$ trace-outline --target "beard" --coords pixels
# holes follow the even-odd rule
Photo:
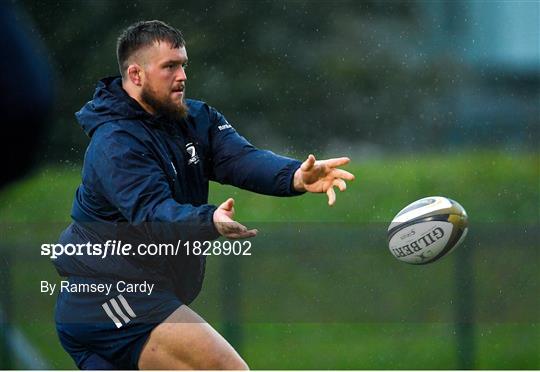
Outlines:
[[[188,108],[183,99],[180,104],[176,103],[169,97],[161,98],[156,93],[148,84],[145,84],[142,89],[141,94],[141,100],[154,110],[156,116],[163,116],[167,120],[177,122],[187,117],[188,112]],[[184,95],[185,93],[185,86],[184,88]]]

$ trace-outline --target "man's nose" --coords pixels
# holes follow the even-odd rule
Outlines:
[[[177,79],[178,80],[183,81],[187,80],[187,76],[184,67],[180,66],[178,70]]]

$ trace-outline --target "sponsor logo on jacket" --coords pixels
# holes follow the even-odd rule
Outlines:
[[[196,152],[195,146],[191,143],[187,143],[189,144],[186,144],[186,150],[189,155],[190,155],[190,159],[188,161],[188,165],[196,164],[199,163],[199,158]]]

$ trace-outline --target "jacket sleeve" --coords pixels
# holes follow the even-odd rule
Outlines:
[[[208,204],[197,206],[178,203],[173,197],[167,176],[156,158],[143,142],[128,132],[119,129],[112,131],[106,131],[96,141],[92,141],[87,157],[93,158],[92,164],[93,172],[104,197],[117,208],[131,225],[143,225],[147,231],[154,238],[162,240],[173,240],[184,239],[197,240],[216,239],[219,235],[213,224],[213,214],[216,207]]]
[[[275,154],[270,151],[257,149],[236,131],[227,121],[224,116],[211,107],[209,111],[211,124],[210,131],[210,144],[212,149],[213,167],[213,180],[262,194],[277,196],[291,196],[304,194],[293,189],[293,177],[296,170],[300,167],[301,163],[297,160]]]

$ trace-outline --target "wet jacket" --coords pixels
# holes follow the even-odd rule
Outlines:
[[[73,223],[61,234],[60,243],[103,243],[109,239],[126,242],[164,242],[210,240],[219,237],[213,223],[213,214],[216,207],[208,204],[209,180],[264,194],[278,196],[298,195],[292,188],[292,177],[301,162],[255,148],[228,123],[224,116],[203,102],[187,99],[188,116],[180,122],[169,122],[165,118],[149,114],[122,89],[120,77],[103,79],[99,82],[92,100],[75,114],[84,131],[91,139],[85,155],[81,183],[76,192],[72,210]],[[163,256],[116,255],[102,258],[98,255],[62,255],[53,261],[61,276],[108,277],[135,280],[152,280],[170,286],[184,303],[190,303],[199,293],[204,275],[205,256],[187,256],[183,254]]]

